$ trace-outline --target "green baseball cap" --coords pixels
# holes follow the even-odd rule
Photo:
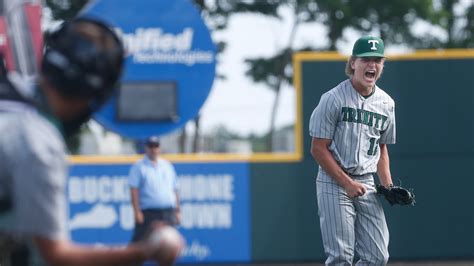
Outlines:
[[[352,55],[358,57],[384,57],[384,44],[383,40],[377,37],[369,36],[365,36],[358,39],[353,46]]]

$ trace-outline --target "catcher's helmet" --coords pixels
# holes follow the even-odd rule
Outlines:
[[[41,75],[53,88],[66,98],[80,98],[88,100],[88,108],[69,119],[61,121],[64,135],[68,137],[75,134],[83,123],[87,121],[94,112],[99,109],[102,105],[112,94],[117,86],[121,75],[124,58],[124,51],[122,43],[114,31],[102,22],[88,18],[77,18],[71,21],[63,23],[59,28],[45,37],[45,50],[42,62]]]
[[[57,90],[64,96],[73,98],[77,97],[88,98],[92,100],[91,104],[98,108],[101,104],[107,100],[114,90],[121,75],[124,56],[124,50],[121,42],[114,31],[102,22],[88,18],[77,18],[71,21],[65,22],[55,31],[45,36],[45,50],[42,65],[41,73],[48,81]],[[94,36],[87,33],[87,27],[94,27],[99,36]]]

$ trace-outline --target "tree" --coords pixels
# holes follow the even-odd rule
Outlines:
[[[273,149],[272,141],[276,112],[278,105],[278,98],[283,82],[291,82],[292,73],[291,68],[291,58],[292,54],[299,51],[314,50],[337,50],[337,42],[344,40],[344,30],[353,29],[365,34],[375,34],[383,38],[387,44],[400,44],[415,48],[459,48],[473,46],[474,10],[473,4],[469,8],[467,14],[467,22],[461,33],[456,34],[459,30],[456,22],[462,18],[453,16],[454,5],[460,1],[453,0],[444,0],[439,10],[435,10],[433,0],[378,1],[378,0],[301,0],[274,1],[270,0],[255,0],[246,2],[245,9],[235,7],[235,11],[227,13],[253,12],[279,18],[277,11],[279,7],[290,7],[293,12],[294,21],[292,32],[288,41],[288,46],[284,47],[275,55],[267,58],[259,57],[244,60],[249,65],[246,74],[256,82],[264,83],[275,92],[276,99],[272,108],[272,115],[267,143],[268,152]],[[294,33],[301,24],[310,22],[318,22],[327,26],[329,35],[320,37],[329,39],[329,45],[325,47],[305,47],[297,49],[293,47]],[[416,36],[411,27],[416,21],[424,21],[430,24],[441,26],[448,34],[448,41],[444,42],[439,37],[429,32],[424,33],[423,36]],[[219,1],[223,2],[234,2],[232,1]]]
[[[440,0],[441,9],[440,14],[439,25],[446,31],[447,35],[447,41],[441,44],[440,47],[451,48],[474,48],[474,2],[468,7],[466,8],[466,12],[460,14],[456,12],[456,8],[460,3],[460,1],[452,0]]]

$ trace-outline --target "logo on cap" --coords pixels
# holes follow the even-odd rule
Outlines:
[[[368,40],[368,43],[373,45],[371,47],[370,49],[373,50],[377,50],[376,44],[380,43],[379,42],[378,40]]]

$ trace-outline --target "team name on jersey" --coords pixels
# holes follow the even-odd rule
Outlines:
[[[382,130],[386,121],[387,121],[388,117],[381,114],[361,109],[356,109],[349,107],[342,107],[342,121],[346,122],[359,123],[373,127],[378,128],[376,129]]]

